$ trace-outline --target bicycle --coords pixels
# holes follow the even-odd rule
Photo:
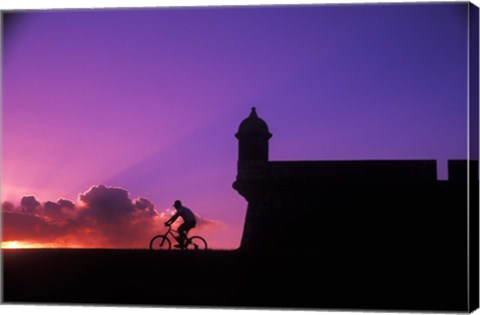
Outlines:
[[[157,235],[152,238],[150,242],[150,250],[171,250],[171,241],[168,236],[169,235],[175,239],[178,242],[177,238],[174,233],[179,234],[177,230],[173,230],[171,226],[168,226],[168,229],[165,234]],[[184,245],[178,248],[184,250],[207,250],[207,243],[205,239],[199,236],[191,236],[193,237],[188,237]]]

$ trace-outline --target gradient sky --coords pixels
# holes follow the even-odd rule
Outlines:
[[[144,197],[151,201],[158,212],[167,213],[175,199],[180,199],[200,216],[217,224],[210,231],[204,230],[211,245],[218,248],[233,248],[239,245],[247,203],[230,187],[236,176],[237,142],[234,136],[240,122],[247,117],[252,106],[256,106],[259,116],[267,122],[273,135],[270,144],[270,160],[433,159],[437,159],[440,178],[446,178],[446,160],[466,158],[467,84],[467,3],[443,4],[354,5],[329,5],[280,7],[84,10],[39,11],[26,13],[7,13],[4,17],[3,61],[2,200],[18,205],[23,195],[35,195],[40,202],[65,198],[75,202],[94,185],[120,187],[130,193],[130,198]]]

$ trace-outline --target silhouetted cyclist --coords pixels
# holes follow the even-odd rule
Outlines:
[[[180,226],[177,231],[179,232],[179,238],[176,240],[180,243],[174,247],[183,247],[189,230],[196,226],[196,220],[193,212],[189,209],[183,206],[180,200],[176,200],[173,205],[176,209],[176,213],[167,221],[165,223],[166,226],[170,226],[178,217],[182,218],[184,222]]]

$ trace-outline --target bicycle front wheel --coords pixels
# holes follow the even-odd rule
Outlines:
[[[171,248],[171,243],[169,239],[166,236],[162,235],[158,235],[154,237],[153,237],[150,242],[150,249],[153,250],[170,250]]]
[[[206,250],[207,248],[207,242],[202,237],[198,236],[194,236],[190,238],[189,239],[187,245],[187,250]]]

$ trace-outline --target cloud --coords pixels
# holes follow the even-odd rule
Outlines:
[[[72,210],[75,209],[75,203],[69,200],[61,198],[61,199],[58,200],[57,203],[62,209],[68,209]]]
[[[209,229],[224,228],[225,226],[222,221],[208,219],[200,216],[197,214],[195,214],[196,220],[196,228],[204,230]]]
[[[158,219],[152,202],[145,198],[139,198],[132,201],[127,190],[119,188],[100,185],[91,187],[87,192],[79,196],[80,205],[78,208],[78,218],[75,222],[82,227],[89,227],[88,231],[96,233],[96,237],[107,247],[143,247],[147,246],[151,237],[156,234],[162,227]]]
[[[21,206],[23,211],[32,213],[36,211],[36,210],[40,208],[41,204],[36,200],[35,196],[24,196],[21,200]]]
[[[13,211],[15,209],[15,205],[12,203],[8,201],[6,201],[2,203],[2,211]]]
[[[50,201],[48,201],[44,203],[44,213],[48,215],[56,217],[60,215],[61,213],[61,207],[57,203]]]
[[[29,213],[22,211],[10,211],[4,210],[2,214],[3,228],[3,234],[2,241],[7,241],[20,240],[22,241],[39,243],[44,242],[49,242],[63,236],[66,232],[65,225],[59,222],[37,214]]]
[[[79,194],[76,204],[72,201],[62,198],[56,201],[47,201],[42,204],[33,196],[26,196],[22,198],[20,207],[15,207],[13,203],[7,201],[2,203],[3,221],[4,225],[2,241],[15,241],[51,244],[55,244],[59,247],[87,247],[110,248],[147,248],[150,240],[153,236],[164,232],[164,223],[174,212],[169,209],[161,212],[157,211],[153,203],[145,197],[140,197],[132,200],[128,191],[121,188],[99,185],[90,187],[86,192]],[[209,232],[224,226],[221,222],[204,218],[197,215],[197,231]]]
[[[77,211],[75,203],[69,200],[62,198],[60,198],[57,202],[58,205],[60,209],[60,213],[59,215],[65,219],[69,219],[72,220],[76,218],[77,216]]]
[[[133,202],[134,212],[135,210],[136,215],[150,217],[157,215],[156,211],[155,213],[155,208],[152,202],[145,198],[141,197],[136,199]]]
[[[120,223],[124,220],[129,219],[130,215],[134,212],[134,208],[128,192],[124,189],[113,187],[107,187],[103,185],[91,187],[87,192],[79,195],[80,207],[80,211],[79,213],[80,219],[93,220],[100,224],[106,224],[111,225]]]

